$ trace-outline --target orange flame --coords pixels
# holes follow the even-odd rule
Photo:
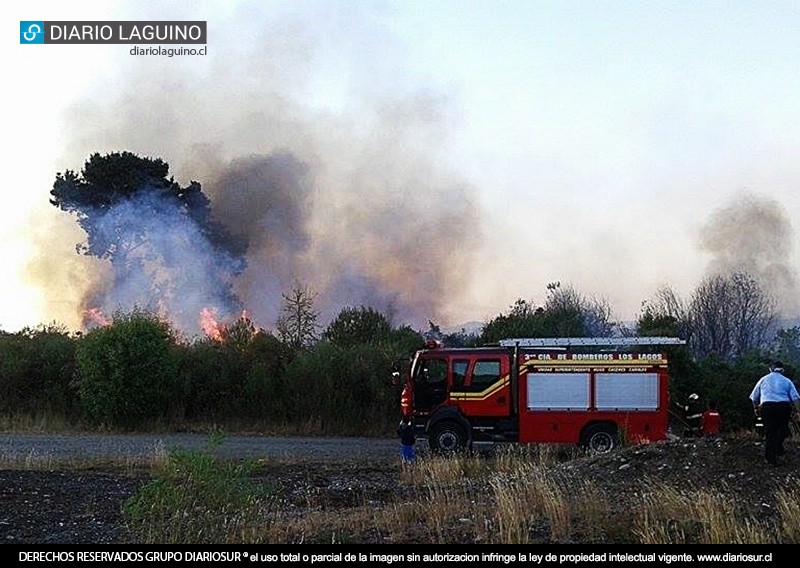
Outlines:
[[[91,327],[104,327],[111,324],[112,320],[104,314],[100,308],[95,307],[83,310],[83,321],[84,327],[90,328]]]
[[[225,326],[216,320],[216,311],[212,308],[202,308],[200,316],[200,325],[205,334],[211,339],[215,341],[223,341]]]

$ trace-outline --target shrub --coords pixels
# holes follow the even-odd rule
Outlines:
[[[273,505],[276,489],[269,485],[255,485],[249,478],[254,466],[250,463],[236,464],[219,461],[212,454],[208,451],[185,451],[177,448],[169,455],[165,464],[157,469],[152,480],[143,486],[138,493],[123,503],[123,513],[139,543],[171,543],[184,544],[207,543],[233,543],[252,538],[269,526],[268,514]],[[211,447],[220,442],[212,440]]]
[[[187,346],[182,346],[179,350],[179,373],[183,390],[181,398],[185,405],[184,409],[185,417],[192,421],[215,422],[230,417],[237,416],[241,413],[243,372],[242,353],[232,346],[212,341],[203,341]]]
[[[367,345],[344,348],[322,341],[312,350],[297,357],[288,367],[286,373],[286,402],[293,411],[295,419],[299,421],[315,419],[321,421],[327,431],[354,433],[393,431],[396,409],[390,384],[391,362],[379,348]]]
[[[74,393],[71,386],[74,370],[75,340],[62,328],[56,325],[48,325],[35,328],[25,328],[16,333],[0,333],[0,412],[8,414],[30,414],[49,413],[64,416],[70,416],[74,401]]]
[[[170,325],[146,311],[134,310],[127,314],[116,314],[112,325],[91,330],[78,343],[76,354],[78,372],[77,383],[79,399],[86,416],[95,423],[128,428],[133,428],[162,417],[175,393],[176,378],[175,343]]]

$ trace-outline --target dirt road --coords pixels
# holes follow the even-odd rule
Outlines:
[[[348,438],[304,438],[249,436],[222,436],[220,445],[211,446],[212,436],[208,434],[135,434],[129,435],[73,434],[59,435],[0,432],[0,459],[12,460],[25,459],[64,461],[69,459],[146,458],[177,448],[188,450],[212,449],[215,455],[227,458],[291,457],[321,459],[354,457],[381,458],[396,456],[398,452],[398,443],[396,439]]]

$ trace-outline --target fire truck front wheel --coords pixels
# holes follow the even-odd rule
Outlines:
[[[617,431],[614,426],[607,424],[596,424],[589,427],[585,432],[583,438],[583,445],[593,453],[604,453],[609,452],[616,448],[618,444],[617,435]]]
[[[433,427],[429,436],[429,444],[432,451],[439,454],[451,454],[465,449],[467,445],[467,435],[463,427],[451,421],[444,421],[437,424]]]

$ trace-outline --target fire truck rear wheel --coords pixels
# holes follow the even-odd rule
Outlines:
[[[462,427],[454,422],[446,421],[438,424],[434,426],[430,435],[429,440],[431,451],[441,454],[451,454],[465,449],[467,444],[467,437],[466,433]]]
[[[617,435],[617,431],[615,427],[607,424],[595,424],[587,429],[584,435],[584,441],[583,445],[592,452],[597,453],[604,453],[609,452],[616,448],[618,444]]]

